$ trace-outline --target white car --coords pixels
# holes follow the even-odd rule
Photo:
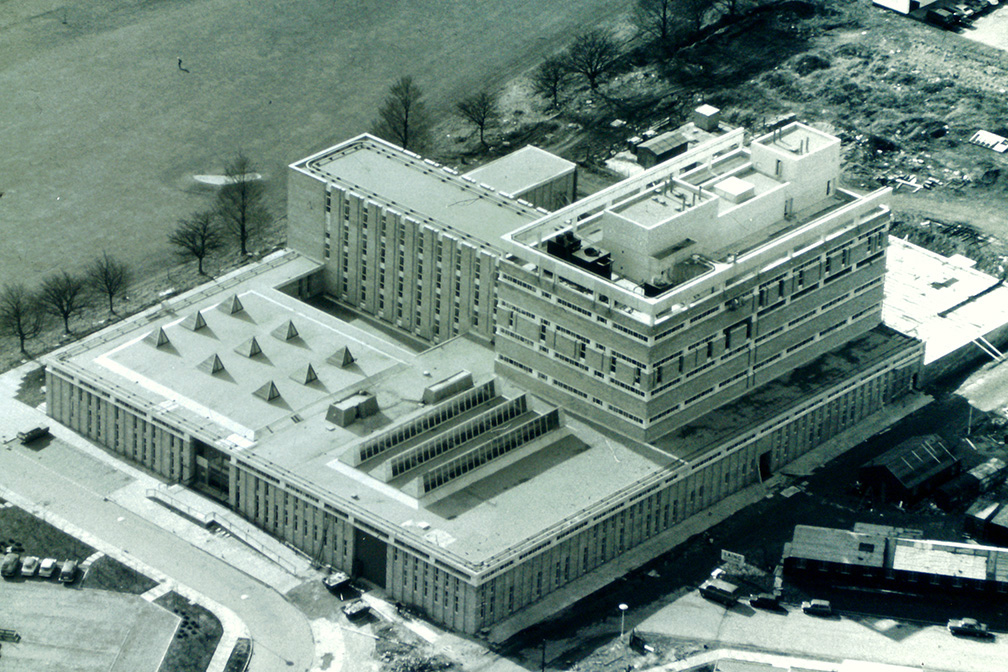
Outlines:
[[[42,578],[51,578],[57,569],[57,561],[53,558],[45,558],[40,563],[38,571],[38,575]]]
[[[21,575],[25,577],[30,577],[35,575],[39,567],[40,562],[38,556],[27,556],[22,560]]]

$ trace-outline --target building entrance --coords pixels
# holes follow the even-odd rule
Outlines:
[[[386,588],[386,554],[387,546],[385,542],[359,529],[354,530],[354,550],[353,575],[366,579],[382,588]]]
[[[761,481],[765,481],[771,477],[771,467],[770,450],[759,455],[759,472]]]

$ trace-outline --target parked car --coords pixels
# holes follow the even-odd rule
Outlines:
[[[721,579],[708,579],[702,583],[699,589],[700,594],[705,598],[722,604],[728,607],[732,606],[737,602],[739,589],[736,585]]]
[[[949,619],[947,626],[950,632],[955,635],[966,636],[970,636],[980,638],[987,638],[991,635],[986,624],[980,622],[973,618]]]
[[[20,566],[20,557],[18,553],[12,552],[5,553],[5,555],[0,566],[0,575],[7,578],[15,576],[19,572]]]
[[[821,599],[815,599],[803,602],[801,606],[804,613],[819,616],[831,616],[833,613],[832,607],[829,601]]]
[[[333,592],[343,589],[349,586],[350,578],[345,572],[339,571],[334,571],[323,579],[324,586],[329,590]]]
[[[53,558],[45,558],[40,563],[38,571],[38,575],[42,578],[51,578],[58,568],[57,561]]]
[[[21,575],[27,577],[34,576],[38,570],[40,562],[39,558],[36,556],[27,556],[22,560],[21,571]]]
[[[370,611],[370,607],[367,603],[360,599],[356,599],[345,605],[342,610],[346,617],[351,620],[364,616]]]
[[[61,583],[67,583],[65,584],[73,583],[76,577],[78,565],[78,561],[67,559],[63,564],[57,580]]]
[[[751,595],[748,601],[750,606],[771,611],[781,611],[782,609],[779,597],[769,593],[762,593],[757,595]]]

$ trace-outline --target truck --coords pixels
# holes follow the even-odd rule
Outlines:
[[[699,590],[700,594],[705,598],[725,605],[731,607],[737,602],[740,590],[738,586],[725,580],[717,578],[709,578],[700,585]]]

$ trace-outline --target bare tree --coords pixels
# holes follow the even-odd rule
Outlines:
[[[714,0],[677,0],[677,6],[683,20],[694,34],[699,33],[703,27],[705,19],[708,13],[714,5]]]
[[[670,41],[674,33],[674,28],[676,24],[676,0],[637,0],[634,13],[636,23],[641,30],[653,36],[660,44],[665,45]]]
[[[714,0],[712,4],[725,14],[729,16],[736,16],[743,5],[743,0]]]
[[[552,57],[545,60],[536,70],[533,76],[533,86],[536,93],[550,99],[552,107],[559,108],[559,96],[569,73],[562,59],[557,57]]]
[[[485,89],[460,101],[456,105],[457,113],[478,128],[481,143],[485,148],[485,130],[499,121],[499,114],[495,96]]]
[[[168,236],[169,243],[176,247],[176,254],[183,259],[196,259],[198,263],[198,273],[204,276],[203,262],[206,257],[223,246],[224,242],[224,237],[213,211],[196,212],[188,218],[180,220],[178,227]]]
[[[88,282],[94,290],[108,298],[109,309],[110,313],[115,314],[114,307],[114,298],[125,291],[132,281],[132,272],[128,266],[111,255],[107,251],[103,251],[102,256],[95,259],[87,268],[85,274]]]
[[[21,353],[27,354],[25,347],[26,340],[33,338],[40,333],[44,323],[44,312],[37,298],[30,293],[22,283],[5,284],[0,293],[0,329],[6,334],[18,339]]]
[[[615,41],[607,31],[600,29],[595,29],[579,34],[566,52],[565,62],[569,71],[583,75],[587,79],[591,89],[596,89],[600,78],[613,67],[619,54]]]
[[[70,334],[69,319],[82,311],[91,304],[86,292],[87,285],[83,276],[72,275],[65,269],[44,279],[39,292],[39,298],[45,311],[62,319],[65,333]]]
[[[407,149],[418,151],[423,148],[428,139],[431,123],[424,104],[422,91],[409,76],[403,76],[391,86],[380,110],[378,118],[373,123],[373,134]]]
[[[226,181],[218,193],[217,213],[225,229],[239,241],[241,256],[246,256],[249,238],[269,222],[269,214],[264,204],[265,188],[253,162],[240,151],[234,159],[227,163],[224,170]]]

